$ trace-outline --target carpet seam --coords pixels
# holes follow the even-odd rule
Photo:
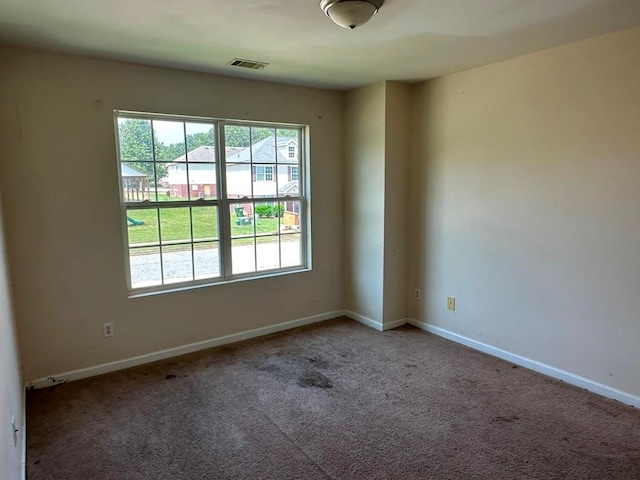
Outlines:
[[[281,433],[295,448],[299,451],[315,466],[316,466],[319,471],[325,475],[325,477],[331,480],[336,480],[330,475],[315,461],[298,445],[290,438],[287,434],[265,411],[262,412],[265,416]]]

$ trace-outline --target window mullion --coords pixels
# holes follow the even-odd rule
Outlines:
[[[227,196],[226,175],[226,149],[225,126],[225,122],[219,122],[216,126],[217,141],[216,143],[218,147],[215,152],[217,157],[218,170],[219,200],[218,224],[219,238],[219,249],[222,253],[221,260],[219,255],[219,261],[222,277],[231,277],[232,269],[231,227],[230,224],[230,203]]]
[[[156,211],[158,230],[158,247],[160,258],[160,266],[161,284],[165,285],[164,276],[164,264],[163,253],[162,230],[160,211],[158,203],[157,185],[158,181],[157,176],[156,150],[155,146],[154,123],[152,118],[150,122],[151,126],[151,139],[152,153],[154,172],[154,179],[156,195]]]

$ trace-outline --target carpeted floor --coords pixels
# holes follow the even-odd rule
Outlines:
[[[640,479],[640,412],[633,409],[409,327],[380,333],[345,318],[44,390],[28,392],[28,479],[84,480],[183,479],[490,479]]]

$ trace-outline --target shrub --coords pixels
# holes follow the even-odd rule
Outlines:
[[[274,208],[270,205],[265,204],[261,204],[256,206],[255,211],[260,217],[269,217],[273,216],[274,212]]]

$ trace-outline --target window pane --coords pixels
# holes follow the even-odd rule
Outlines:
[[[184,123],[179,121],[157,120],[153,120],[155,157],[156,161],[173,161],[185,156],[185,128]]]
[[[277,193],[276,165],[253,165],[253,196],[257,198],[264,197],[275,197]]]
[[[194,244],[194,262],[195,278],[197,280],[216,277],[220,276],[219,246],[217,242],[210,243],[202,243]]]
[[[207,163],[188,163],[189,183],[189,194],[191,200],[206,199],[214,199],[217,197],[216,164]]]
[[[278,159],[278,163],[297,164],[299,159],[299,142],[300,132],[296,129],[278,129],[276,133],[277,135]]]
[[[276,152],[275,129],[265,128],[251,128],[251,138],[252,144],[251,148],[252,154],[252,159],[253,163],[276,163]]]
[[[191,241],[191,229],[190,210],[187,206],[183,208],[166,208],[160,209],[160,230],[162,243],[181,241]]]
[[[302,265],[301,246],[301,238],[300,234],[283,234],[281,237],[281,242],[280,246],[281,250],[281,266],[282,268]]]
[[[299,166],[282,165],[278,165],[278,196],[283,197],[292,196],[296,197],[300,195],[299,182]]]
[[[192,214],[193,236],[194,240],[211,240],[218,239],[218,222],[217,207],[213,206],[206,207],[192,207]]]
[[[159,182],[158,191],[158,201],[183,201],[188,199],[189,194],[187,178],[187,166],[186,162],[173,162],[169,163],[157,163],[158,174],[164,174],[163,179]]]
[[[255,272],[256,268],[255,255],[255,242],[254,238],[246,238],[240,239],[232,240],[232,270],[233,274],[240,274],[244,273]]]
[[[225,125],[225,145],[227,149],[227,158],[229,158],[229,149],[232,148],[242,150],[250,146],[250,127],[233,125]]]
[[[129,259],[132,288],[138,288],[161,285],[162,281],[160,250],[159,246],[152,248],[131,248],[129,251]]]
[[[121,164],[121,173],[122,197],[125,202],[132,202],[151,201],[155,201],[155,187],[153,183],[154,173],[154,163],[130,162],[126,162]]]
[[[226,170],[227,192],[227,198],[231,199],[247,197],[248,198],[252,196],[252,171],[250,163],[240,164],[227,163]]]
[[[300,230],[300,216],[301,206],[300,201],[284,201],[280,203],[281,218],[280,227],[280,233],[298,233]]]
[[[254,218],[253,204],[248,203],[231,204],[230,219],[230,224],[232,237],[254,235]]]
[[[279,227],[279,214],[277,202],[271,202],[267,203],[256,203],[255,206],[256,220],[255,218],[256,226],[256,230],[257,234],[277,234]]]
[[[157,244],[159,240],[157,209],[127,209],[127,227],[129,247],[139,246],[147,244]]]
[[[187,143],[187,157],[189,162],[215,162],[215,130],[213,124],[193,123],[186,123]]]
[[[266,236],[257,238],[256,252],[257,260],[257,271],[275,269],[280,267],[280,257],[279,236]]]
[[[125,118],[122,117],[117,120],[118,126],[118,139],[121,161],[148,162],[153,162],[152,129],[150,120],[141,119]]]
[[[162,247],[162,259],[164,283],[175,283],[193,280],[192,246],[190,244],[186,245],[172,245]]]

